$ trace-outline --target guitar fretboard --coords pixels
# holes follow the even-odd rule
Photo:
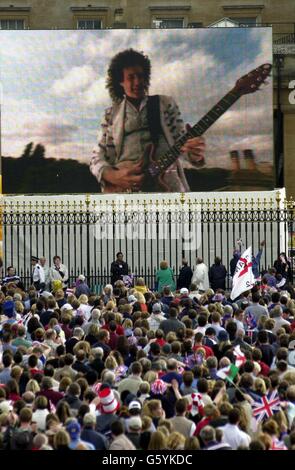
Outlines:
[[[232,90],[224,96],[219,102],[188,131],[180,137],[174,145],[163,155],[155,162],[154,162],[149,166],[148,170],[151,176],[157,176],[163,172],[176,161],[180,154],[180,150],[187,140],[191,138],[198,137],[205,133],[218,118],[223,114],[242,96]]]

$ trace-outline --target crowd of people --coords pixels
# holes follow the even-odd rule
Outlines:
[[[3,280],[0,295],[0,449],[9,450],[182,450],[288,450],[295,449],[295,291],[289,279],[289,266],[277,266],[261,277],[250,291],[245,292],[233,302],[223,285],[216,284],[202,275],[206,271],[200,258],[197,262],[198,269],[193,272],[185,260],[176,283],[167,262],[163,261],[157,274],[157,289],[152,291],[142,278],[133,279],[128,270],[120,252],[112,266],[112,284],[106,285],[100,295],[94,294],[81,274],[75,286],[66,287],[65,274],[59,256],[52,274],[60,277],[47,284],[47,280],[34,279],[30,288],[25,290],[21,279],[11,270]],[[36,279],[40,261],[37,257],[32,264]]]

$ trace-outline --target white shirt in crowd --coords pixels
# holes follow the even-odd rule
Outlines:
[[[236,449],[241,446],[244,447],[248,447],[251,441],[251,437],[246,433],[240,429],[237,425],[227,424],[224,426],[219,428],[222,430],[223,434],[223,442],[225,442],[229,444],[233,450],[237,450]]]
[[[47,408],[45,409],[38,409],[33,413],[32,418],[32,422],[37,424],[37,430],[40,431],[45,431],[46,429],[46,418],[49,413],[48,409]]]
[[[58,268],[54,265],[50,268],[49,273],[50,282],[52,282],[56,280],[60,280],[62,283],[64,289],[67,285],[67,282],[69,278],[68,272],[68,268],[65,265],[61,264],[60,265]]]
[[[205,291],[210,288],[209,287],[208,267],[204,263],[200,263],[195,266],[193,273],[193,276],[191,282],[197,285],[197,289],[204,291]]]
[[[33,268],[33,282],[37,282],[39,281],[41,283],[45,283],[45,275],[44,271],[42,267],[38,262]]]

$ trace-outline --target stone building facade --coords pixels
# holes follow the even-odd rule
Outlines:
[[[266,25],[273,27],[274,66],[274,102],[275,156],[277,179],[277,185],[284,185],[287,190],[287,195],[295,197],[295,9],[294,0],[110,0],[7,0],[0,0],[0,29],[57,29],[144,28],[153,28],[226,26],[228,22],[233,22],[242,27]]]

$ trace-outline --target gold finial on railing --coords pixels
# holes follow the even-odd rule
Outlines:
[[[180,196],[180,202],[183,206],[184,205],[186,197],[184,192],[182,192]]]
[[[19,204],[20,206],[18,199],[16,202],[16,213],[19,214]]]
[[[294,220],[295,212],[295,202],[292,197],[292,195],[289,200],[289,206],[291,213],[292,220]]]
[[[280,191],[277,191],[276,193],[276,197],[277,209],[280,209],[281,196]]]
[[[42,200],[41,205],[41,210],[42,214],[45,214],[45,202],[46,201]]]
[[[86,194],[85,199],[85,203],[88,210],[91,201],[90,194]]]
[[[228,197],[226,197],[225,202],[226,211],[230,210],[229,209],[229,201]]]
[[[93,199],[92,202],[92,207],[95,212],[96,210],[97,203],[95,199]]]
[[[258,197],[256,202],[257,206],[257,209],[260,210],[261,202],[260,198]]]
[[[270,201],[270,209],[274,209],[275,207],[275,202],[273,198],[271,196]]]
[[[143,199],[143,210],[146,215],[147,212],[147,203],[146,199]]]
[[[222,198],[220,198],[219,201],[219,209],[222,213],[223,209],[223,205],[224,203]]]
[[[237,202],[238,206],[238,210],[241,211],[242,201],[240,197],[238,199],[238,204]]]
[[[286,197],[285,197],[283,201],[284,209],[287,210],[288,208],[288,201]]]
[[[247,196],[244,200],[245,209],[247,212],[249,203]]]
[[[290,208],[292,210],[294,209],[294,205],[295,203],[291,195],[288,202],[289,209]]]
[[[251,197],[250,202],[251,210],[255,209],[254,208],[254,199],[255,198]]]
[[[212,205],[213,207],[213,212],[216,212],[217,208],[216,210],[217,203],[215,198],[214,197]]]
[[[235,209],[236,203],[235,199],[232,199],[231,201],[232,211],[235,212]]]

